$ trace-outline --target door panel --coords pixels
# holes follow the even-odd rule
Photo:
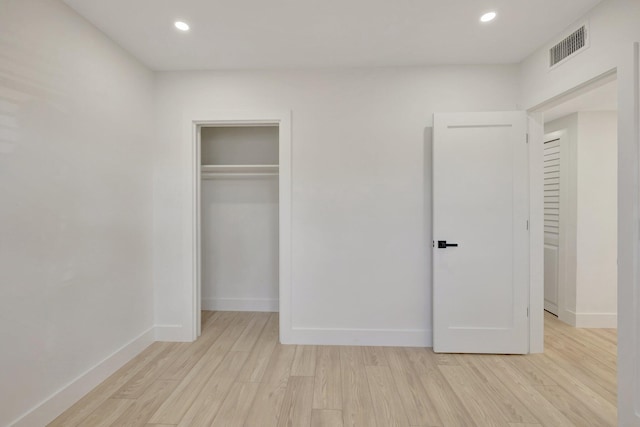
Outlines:
[[[544,309],[558,316],[558,301],[560,270],[560,231],[561,197],[561,188],[562,184],[561,179],[561,144],[562,140],[559,133],[545,135],[545,140],[543,148],[544,158],[543,169],[544,173],[543,177],[544,207]]]
[[[545,310],[557,315],[558,311],[558,281],[559,273],[558,269],[559,249],[557,245],[549,245],[545,243],[544,250],[544,306]]]
[[[528,319],[527,315],[529,274],[528,205],[528,149],[526,141],[527,116],[522,112],[434,114],[433,197],[434,247],[433,251],[434,285],[434,350],[438,352],[495,353],[528,353]],[[446,241],[460,245],[456,247],[438,248],[438,241]]]

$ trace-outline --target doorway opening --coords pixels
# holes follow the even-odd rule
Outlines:
[[[200,128],[201,158],[201,306],[203,311],[250,311],[277,312],[279,308],[279,261],[278,257],[279,237],[279,192],[278,125],[251,126],[209,126]]]
[[[617,81],[614,74],[585,88],[578,94],[544,111],[544,180],[544,307],[546,311],[571,326],[586,328],[617,328],[617,202],[618,152]]]
[[[212,311],[226,311],[279,312],[280,341],[286,343],[290,324],[289,302],[290,298],[291,241],[291,159],[290,114],[218,114],[212,119],[192,122],[194,146],[193,156],[194,208],[194,270],[192,316],[193,340],[200,336],[203,322],[209,318]]]

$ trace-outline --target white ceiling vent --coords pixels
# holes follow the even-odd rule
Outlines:
[[[553,68],[559,65],[578,53],[585,49],[589,46],[589,34],[587,24],[585,23],[554,46],[549,49],[549,67]]]

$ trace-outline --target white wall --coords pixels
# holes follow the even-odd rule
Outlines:
[[[548,48],[557,38],[527,58],[521,65],[521,105],[527,109],[560,95],[612,69],[617,68],[619,109],[618,140],[618,371],[619,425],[632,426],[640,425],[640,360],[640,322],[636,307],[640,306],[640,292],[637,275],[638,247],[638,194],[640,190],[638,186],[638,129],[639,113],[636,101],[640,84],[638,76],[638,51],[635,43],[640,42],[640,2],[627,0],[605,0],[585,17],[590,23],[591,43],[589,48],[561,66],[551,71],[547,70]]]
[[[576,326],[581,327],[616,327],[617,299],[617,114],[613,112],[579,112],[578,117],[577,173],[577,277]]]
[[[246,177],[248,176],[228,176],[211,179],[204,179],[201,183],[201,228],[202,308],[206,310],[241,311],[278,311],[279,287],[279,185],[278,176]],[[201,164],[237,164],[241,165],[278,164],[278,127],[240,127],[203,128],[201,134],[202,147],[201,154]]]
[[[153,100],[153,75],[79,16],[57,0],[1,0],[0,5],[0,347],[0,425],[7,425],[51,396],[57,395],[20,423],[27,426],[41,426],[152,340],[153,311],[151,262],[152,168],[149,139]],[[107,358],[97,374],[91,369]]]
[[[430,143],[433,112],[514,110],[517,96],[517,67],[510,66],[448,67],[294,71],[159,73],[158,78],[158,101],[155,188],[155,267],[157,323],[179,331],[190,324],[190,260],[186,258],[190,240],[189,140],[183,140],[184,128],[192,113],[205,120],[208,111],[292,111],[292,205],[292,326],[310,342],[424,345],[431,343],[431,238]]]
[[[561,201],[561,213],[564,217],[561,233],[566,233],[567,250],[564,259],[566,263],[564,278],[564,307],[560,307],[560,318],[575,326],[586,327],[616,328],[617,323],[617,112],[580,112],[545,124],[545,133],[566,129],[566,141],[569,158],[564,160],[562,166],[568,168],[567,174],[568,198]]]

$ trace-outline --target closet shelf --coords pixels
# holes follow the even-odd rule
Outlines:
[[[279,171],[279,165],[201,165],[201,179],[214,179],[224,177],[258,177],[277,176]]]

